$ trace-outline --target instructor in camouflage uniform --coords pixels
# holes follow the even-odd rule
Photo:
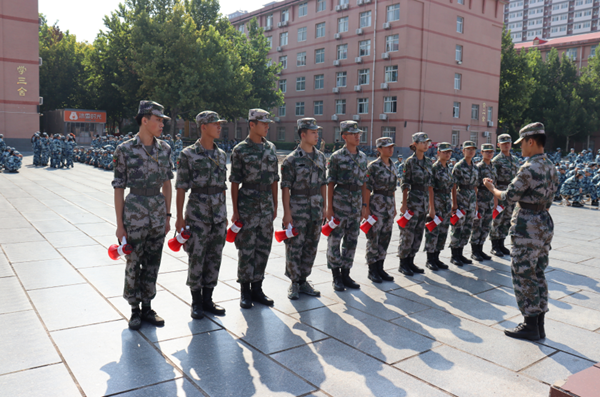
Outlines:
[[[205,311],[217,315],[225,315],[225,309],[215,305],[212,299],[213,291],[217,284],[223,249],[225,243],[227,223],[226,198],[226,169],[227,155],[213,142],[220,137],[222,120],[217,113],[210,111],[203,111],[196,116],[196,121],[201,137],[194,144],[182,150],[178,158],[176,187],[177,191],[176,202],[177,211],[176,232],[181,232],[187,225],[190,229],[191,236],[184,246],[189,256],[187,284],[190,288],[192,297],[191,318],[202,319]],[[192,189],[187,203],[184,220],[183,207],[186,193],[188,189]]]
[[[119,145],[113,154],[114,170],[113,186],[117,224],[116,236],[119,242],[125,237],[134,250],[127,258],[125,277],[124,297],[131,305],[132,313],[129,323],[129,329],[140,329],[142,320],[154,325],[163,326],[165,321],[151,309],[151,300],[156,296],[156,282],[160,264],[165,235],[170,229],[171,181],[173,177],[169,145],[156,138],[161,135],[164,124],[163,120],[170,120],[163,112],[163,107],[155,102],[145,100],[140,102],[136,118],[139,128],[138,134],[133,138]],[[124,188],[130,188],[129,194],[124,198]],[[141,313],[139,307],[140,301],[142,305]]]
[[[275,146],[266,139],[270,125],[273,121],[269,119],[270,113],[261,109],[251,109],[248,116],[249,136],[233,148],[231,156],[231,172],[230,176],[233,213],[232,222],[240,221],[243,225],[235,240],[235,244],[238,250],[238,282],[241,286],[240,307],[252,308],[252,301],[271,306],[275,303],[263,293],[262,286],[267,262],[271,249],[273,234],[273,221],[277,215],[278,181],[278,164]]]
[[[281,168],[281,176],[282,200],[284,212],[283,223],[284,230],[290,223],[298,232],[298,236],[284,240],[286,251],[286,266],[285,275],[292,281],[288,291],[288,299],[295,300],[299,298],[299,292],[312,296],[320,296],[320,291],[314,289],[307,280],[311,272],[316,256],[321,230],[321,225],[325,215],[326,177],[326,160],[324,154],[315,148],[319,139],[317,122],[314,118],[304,118],[297,121],[298,133],[300,140],[299,146],[286,157]]]
[[[531,123],[520,130],[520,137],[515,143],[521,142],[522,154],[529,159],[522,165],[517,174],[504,192],[496,189],[490,179],[484,179],[485,185],[497,199],[505,201],[513,206],[518,202],[512,214],[510,233],[512,242],[512,257],[511,268],[514,290],[518,306],[525,321],[513,329],[504,330],[507,336],[521,339],[536,340],[545,337],[544,320],[545,314],[548,310],[548,287],[544,272],[548,265],[548,257],[554,230],[553,220],[548,210],[552,204],[553,198],[558,186],[558,179],[556,169],[544,152],[546,138],[543,123]]]
[[[494,144],[486,143],[481,145],[482,160],[476,166],[478,170],[477,195],[477,200],[478,212],[481,218],[476,216],[473,221],[471,236],[471,243],[472,251],[471,258],[478,261],[493,259],[483,251],[483,245],[489,234],[491,223],[493,219],[493,211],[497,204],[497,200],[494,197],[483,184],[483,181],[486,177],[494,182],[497,180],[495,167],[490,163],[495,151]]]

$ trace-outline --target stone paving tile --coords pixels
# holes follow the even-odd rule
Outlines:
[[[132,391],[118,394],[118,397],[164,397],[171,396],[194,397],[203,397],[204,395],[197,387],[187,380],[183,378],[178,378],[178,379],[161,383],[153,386],[149,386]]]
[[[557,352],[557,353],[548,357],[521,371],[522,373],[535,378],[550,385],[551,385],[560,380],[565,380],[571,375],[593,366],[596,363],[562,352]]]
[[[94,245],[95,241],[91,238],[85,234],[79,231],[69,231],[65,232],[45,233],[44,234],[45,239],[56,248],[61,248],[81,246],[85,246]]]
[[[31,222],[32,224],[39,232],[44,233],[60,232],[77,231],[77,228],[67,221],[63,219],[57,219],[55,220],[43,220],[45,221],[33,220]]]
[[[6,257],[2,251],[0,249],[0,277],[7,277],[14,276],[14,273]]]
[[[0,314],[23,311],[32,309],[30,302],[22,288],[17,277],[4,277],[0,279]]]
[[[114,236],[116,231],[116,226],[110,223],[104,222],[105,223],[82,224],[78,224],[77,228],[85,233],[91,237],[102,236],[107,235]]]
[[[50,397],[80,397],[81,395],[72,378],[63,364],[56,364],[0,376],[0,394],[4,396]]]
[[[28,228],[32,226],[26,219],[21,216],[15,215],[7,218],[2,218],[2,221],[0,221],[0,230],[10,230],[18,228]]]
[[[115,297],[122,297],[124,288],[125,268],[125,263],[119,263],[109,266],[104,266],[80,269],[81,274],[106,298]]]
[[[22,212],[21,215],[31,222],[34,221],[38,222],[45,221],[63,221],[64,219],[57,213],[49,209],[44,209],[46,210],[27,212]]]
[[[29,227],[27,228],[3,229],[0,230],[0,244],[15,243],[26,242],[45,241],[44,237],[33,227]]]
[[[7,256],[9,261],[13,263],[29,261],[38,261],[52,259],[60,259],[61,255],[46,241],[41,241],[37,242],[14,243],[10,244],[0,244],[4,250]]]
[[[561,301],[580,306],[586,307],[593,310],[600,311],[600,294],[583,290],[581,291],[565,297],[561,299]]]
[[[550,282],[555,282],[566,286],[575,289],[583,289],[594,292],[600,293],[600,281],[590,278],[585,275],[583,275],[562,271],[564,270],[556,270],[546,274],[546,279]]]
[[[191,304],[191,289],[186,285],[188,271],[183,271],[164,273],[159,273],[157,283],[164,288],[168,290],[186,303]],[[227,284],[228,283],[219,282],[213,292],[213,301],[217,302],[221,302],[235,299],[239,299],[240,295],[239,291]]]
[[[108,255],[108,250],[104,247],[98,244],[78,247],[72,247],[60,248],[59,251],[73,266],[79,269],[99,266],[112,265],[120,263],[125,263],[123,259],[112,260]]]
[[[19,278],[23,284],[26,290],[45,288],[82,283],[86,282],[77,271],[65,260],[60,259],[15,263],[13,266]]]

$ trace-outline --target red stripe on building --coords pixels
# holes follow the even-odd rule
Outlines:
[[[1,14],[0,15],[0,19],[4,19],[13,20],[21,22],[32,23],[39,24],[39,20],[37,19],[31,19],[18,17]]]
[[[35,106],[39,105],[39,103],[34,101],[19,101],[5,100],[1,100],[0,98],[0,103],[5,104],[10,104],[29,105],[35,105]]]
[[[39,64],[39,60],[32,61],[30,60],[13,59],[9,58],[0,58],[0,62],[7,62],[25,64],[32,64],[37,65]]]

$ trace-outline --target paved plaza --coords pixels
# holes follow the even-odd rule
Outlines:
[[[172,253],[165,244],[154,307],[167,323],[161,329],[144,324],[139,332],[128,330],[129,305],[122,297],[125,261],[111,261],[106,248],[116,242],[112,173],[77,163],[72,170],[34,169],[29,155],[18,174],[0,173],[0,396],[192,396],[239,397],[252,396],[432,396],[495,396],[528,397],[547,396],[551,384],[600,361],[600,211],[552,206],[556,229],[547,277],[550,285],[550,311],[546,318],[547,338],[536,343],[506,338],[502,330],[521,320],[512,290],[509,260],[495,258],[480,264],[408,277],[399,274],[396,254],[399,236],[396,226],[385,267],[394,275],[395,281],[375,285],[367,279],[364,233],[360,238],[352,274],[362,289],[337,293],[331,288],[331,274],[326,267],[326,238],[321,238],[318,256],[310,279],[323,294],[318,298],[303,296],[297,301],[288,300],[284,245],[274,242],[264,284],[265,293],[276,301],[273,308],[258,306],[246,311],[239,308],[239,286],[236,282],[237,252],[233,244],[226,244],[218,285],[214,297],[227,311],[226,316],[192,320],[189,313],[190,291],[186,285],[187,253]],[[415,263],[425,265],[425,253],[419,253]],[[281,226],[282,208],[280,203],[276,228]],[[449,264],[449,248],[441,254]]]

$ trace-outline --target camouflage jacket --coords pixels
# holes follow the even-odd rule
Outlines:
[[[402,179],[401,190],[409,189],[407,204],[409,209],[413,209],[413,207],[418,206],[418,208],[428,208],[428,202],[429,198],[428,187],[432,186],[433,180],[433,173],[431,160],[424,156],[423,160],[418,160],[415,154],[413,154],[405,161]],[[425,190],[412,189],[412,185],[419,185],[424,186]]]
[[[476,164],[478,170],[478,174],[477,189],[478,187],[477,200],[480,202],[493,200],[493,194],[484,186],[483,181],[484,178],[488,178],[492,180],[495,185],[497,179],[496,168],[491,164],[487,165],[483,160]]]
[[[502,200],[506,200],[510,204],[521,202],[533,204],[543,204],[547,210],[552,204],[555,193],[558,187],[558,177],[555,167],[545,154],[538,154],[531,157],[522,165],[517,174],[506,190],[502,192]],[[515,206],[511,221],[510,235],[531,240],[535,243],[540,235],[546,235],[553,232],[553,223],[548,211],[535,211]]]
[[[463,209],[468,206],[468,204],[476,201],[475,191],[472,189],[461,189],[459,185],[470,185],[473,187],[477,188],[479,179],[477,166],[472,163],[470,167],[463,157],[454,167],[452,173],[454,182],[457,186],[457,203],[459,208]]]
[[[54,139],[53,141],[52,139],[51,149],[52,147],[52,152],[56,154],[60,154],[62,151],[62,144],[59,139]]]
[[[394,196],[385,196],[374,192],[378,190],[396,191],[397,186],[398,174],[396,165],[389,159],[390,165],[388,166],[384,164],[381,157],[369,163],[368,168],[367,167],[366,184],[367,188],[372,192],[371,194],[369,208],[370,212],[380,217],[393,217],[395,208],[395,200]]]
[[[314,148],[315,161],[299,146],[285,158],[281,167],[281,188],[290,188],[290,207],[292,218],[295,220],[300,219],[305,220],[318,221],[322,219],[323,206],[324,204],[320,188],[326,184],[326,160],[323,153]],[[291,194],[291,190],[297,189],[318,189],[318,193],[311,196]]]
[[[560,194],[565,195],[575,195],[579,193],[582,186],[581,182],[578,180],[576,175],[573,176],[565,180],[560,189]]]
[[[272,185],[273,182],[279,181],[278,168],[278,163],[275,146],[266,139],[262,138],[262,148],[258,145],[252,142],[250,138],[246,138],[234,147],[231,156],[231,173],[229,178],[229,182],[242,184],[238,196],[238,211],[242,220],[244,216],[256,215],[259,216],[272,216],[274,211],[274,206],[271,188],[265,191],[260,191],[243,188],[244,183],[251,184]]]
[[[327,183],[333,183],[337,185],[334,192],[334,213],[338,216],[355,216],[361,214],[362,204],[362,194],[361,189],[354,191],[339,188],[338,185],[354,185],[362,188],[366,181],[367,163],[367,156],[358,149],[356,155],[352,155],[345,146],[334,152],[329,159],[327,166],[328,170]]]
[[[505,186],[509,184],[516,175],[519,168],[519,162],[518,158],[512,155],[506,156],[500,153],[492,159],[492,163],[496,169],[497,179],[497,184],[501,189]]]
[[[224,151],[215,144],[212,158],[208,155],[198,139],[194,144],[183,149],[180,154],[177,169],[176,189],[182,189],[186,191],[189,189],[210,187],[222,189],[223,193],[212,194],[190,193],[186,207],[186,221],[202,222],[207,224],[225,222],[227,218],[225,190],[226,190],[227,157]]]
[[[452,205],[451,196],[451,192],[453,185],[452,171],[448,164],[444,167],[439,160],[432,165],[432,184],[434,191],[434,202],[436,214],[442,217],[442,218],[447,217],[450,212]]]
[[[183,141],[180,139],[179,139],[175,141],[175,150],[178,151],[182,151],[183,149]]]

